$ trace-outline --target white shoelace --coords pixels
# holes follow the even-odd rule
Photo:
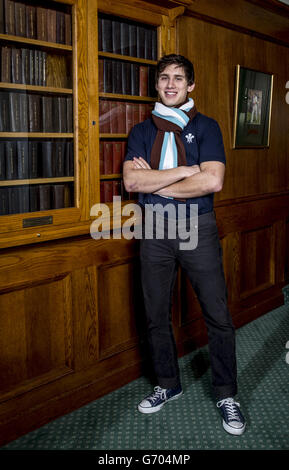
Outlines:
[[[153,403],[156,401],[160,398],[165,400],[166,398],[166,389],[162,389],[161,387],[157,386],[154,388],[154,392],[146,399]]]
[[[233,398],[227,398],[217,402],[217,407],[221,407],[221,406],[225,405],[225,409],[228,415],[228,420],[231,421],[240,421],[240,417],[238,411],[237,406],[240,407],[240,404],[236,402],[235,401]]]

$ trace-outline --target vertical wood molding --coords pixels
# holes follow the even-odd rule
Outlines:
[[[169,10],[168,15],[162,15],[161,33],[160,56],[165,54],[176,53],[177,49],[177,34],[176,21],[179,16],[183,15],[185,8],[183,7],[177,7]]]

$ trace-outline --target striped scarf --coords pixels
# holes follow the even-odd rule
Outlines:
[[[150,164],[152,169],[163,169],[174,168],[182,165],[186,166],[187,164],[185,150],[180,134],[187,125],[190,120],[194,118],[197,112],[193,99],[189,98],[189,101],[187,102],[179,108],[168,107],[160,103],[156,103],[153,111],[152,112],[152,118],[154,123],[158,129],[157,135],[152,148],[151,155],[151,160]]]

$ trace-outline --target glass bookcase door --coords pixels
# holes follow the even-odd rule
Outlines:
[[[43,211],[73,207],[75,198],[74,158],[73,89],[72,26],[72,6],[54,2],[21,2],[0,0],[0,56],[1,60],[0,95],[0,215],[7,215]]]
[[[99,108],[99,124],[100,142],[99,146],[100,198],[101,202],[111,202],[114,195],[120,195],[123,200],[135,199],[136,194],[126,192],[122,180],[122,168],[125,155],[128,135],[134,125],[145,120],[150,116],[157,94],[155,87],[155,69],[157,57],[157,28],[152,26],[125,19],[99,13],[98,20],[98,43],[99,47],[98,58]]]

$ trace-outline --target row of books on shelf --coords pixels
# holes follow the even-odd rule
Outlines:
[[[108,133],[125,134],[129,133],[132,127],[136,124],[143,121],[149,117],[154,106],[152,103],[140,103],[121,101],[116,101],[100,99],[99,104],[99,129],[100,133]]]
[[[72,96],[43,96],[31,93],[7,92],[0,92],[0,132],[50,132],[73,133],[73,120],[72,116],[73,110],[73,105]]]
[[[123,142],[119,141],[100,141],[100,150],[99,154],[100,170],[100,174],[118,174],[122,173],[122,168],[126,152],[127,143],[124,140]]]
[[[64,184],[41,184],[4,187],[0,187],[0,215],[5,215],[40,211],[70,207],[74,206],[73,197],[73,186],[69,183]]]
[[[70,45],[72,41],[71,32],[71,14],[57,10],[31,5],[26,5],[22,3],[9,0],[0,0],[0,33],[19,36],[38,40]]]
[[[137,198],[137,193],[129,193],[125,190],[124,185],[122,180],[107,180],[103,181],[100,181],[100,202],[106,203],[107,202],[112,202],[113,200],[113,196],[121,196],[122,201],[129,200],[136,200]]]
[[[130,23],[123,20],[109,18],[111,17],[100,16],[98,20],[98,37],[99,51],[107,52],[152,60],[157,60],[157,29],[141,24],[130,22]]]
[[[46,178],[74,176],[74,161],[73,142],[51,141],[38,142],[36,141],[0,141],[0,180],[12,180],[23,179]]]
[[[1,49],[1,81],[6,83],[25,84],[29,85],[46,86],[47,82],[47,53],[44,51],[24,48],[22,49],[14,47],[2,46]]]
[[[140,65],[136,63],[123,62],[118,60],[106,59],[99,59],[99,92],[130,95],[155,97],[157,96],[157,92],[155,88],[155,66],[150,66]]]

